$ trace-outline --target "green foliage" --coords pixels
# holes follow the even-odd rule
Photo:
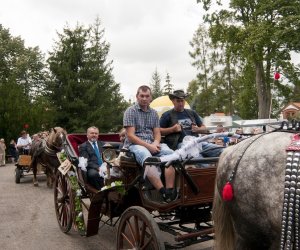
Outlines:
[[[117,131],[122,123],[123,112],[128,105],[120,93],[120,84],[115,82],[112,73],[112,62],[107,62],[107,57],[109,50],[109,45],[104,39],[104,30],[100,28],[100,22],[98,18],[93,25],[87,28],[78,24],[74,30],[68,27],[64,28],[63,33],[59,35],[59,41],[56,42],[56,46],[50,54],[48,61],[53,78],[53,81],[49,83],[51,101],[58,112],[55,122],[66,128],[69,133],[74,132],[84,132],[86,128],[92,125],[98,126],[101,132]]]
[[[74,202],[75,202],[74,206],[75,214],[75,220],[74,222],[77,228],[82,235],[85,235],[85,226],[83,216],[81,200],[81,189],[78,183],[78,179],[74,172],[73,171],[69,171],[68,174],[72,191],[75,197],[74,198]]]
[[[288,99],[290,94],[289,89],[284,87],[282,81],[272,85],[274,68],[279,68],[286,72],[290,59],[290,54],[292,50],[299,51],[300,46],[299,39],[300,34],[299,30],[300,2],[295,0],[289,1],[276,0],[271,2],[266,0],[258,1],[246,0],[248,1],[231,0],[229,4],[230,9],[220,8],[211,12],[207,12],[204,20],[210,25],[209,30],[209,36],[213,45],[225,48],[226,55],[236,59],[240,62],[242,67],[240,73],[245,72],[242,66],[249,65],[253,68],[253,76],[248,79],[243,78],[241,74],[237,79],[245,79],[240,84],[245,84],[244,88],[241,93],[237,93],[237,97],[243,98],[234,102],[241,105],[244,97],[250,97],[253,92],[252,88],[247,92],[250,83],[249,79],[254,79],[256,91],[257,101],[251,100],[251,103],[257,103],[257,116],[260,118],[268,118],[271,104],[278,99],[274,94],[285,94]],[[215,1],[197,0],[204,5],[205,10],[209,10]],[[294,79],[290,78],[291,74],[285,76],[292,83],[297,85]],[[289,65],[289,71],[295,72],[292,65]],[[247,110],[250,112],[247,116],[253,116],[253,111]],[[235,78],[231,78],[231,84],[233,84]],[[232,91],[232,99],[235,93]],[[232,90],[236,87],[232,85]],[[242,113],[246,112],[245,109]]]
[[[51,126],[51,112],[48,111],[49,104],[46,97],[45,85],[48,78],[44,62],[44,58],[38,48],[25,48],[23,40],[19,37],[12,37],[9,30],[0,25],[0,136],[5,138],[7,142],[11,139],[17,139],[25,123],[29,125],[28,131],[32,133],[43,129],[46,124]]]

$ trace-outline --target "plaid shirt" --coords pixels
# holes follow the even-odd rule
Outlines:
[[[147,111],[143,111],[140,107],[139,104],[135,104],[127,109],[124,114],[123,121],[123,126],[126,127],[135,127],[135,135],[144,141],[148,143],[152,143],[154,141],[153,130],[155,128],[159,128],[159,118],[157,112],[153,109],[149,107]],[[124,143],[125,148],[131,145],[132,143],[128,141],[128,140],[127,136]]]

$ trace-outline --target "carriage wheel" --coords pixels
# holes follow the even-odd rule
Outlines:
[[[54,199],[56,215],[59,225],[62,231],[65,233],[69,232],[72,226],[73,220],[73,213],[74,195],[72,190],[70,181],[67,175],[62,175],[61,172],[57,171],[55,182],[54,197]]]
[[[15,170],[15,183],[19,184],[20,182],[20,180],[22,173],[21,169],[17,168]]]
[[[117,250],[128,249],[136,249],[159,250],[164,250],[165,248],[164,243],[160,241],[160,232],[159,228],[157,224],[153,218],[147,210],[141,207],[134,206],[127,209],[122,215],[119,223],[117,235]]]

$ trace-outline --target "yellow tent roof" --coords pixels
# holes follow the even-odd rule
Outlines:
[[[164,112],[169,110],[173,108],[173,104],[172,102],[167,95],[166,96],[162,96],[155,99],[151,102],[150,107],[154,109],[158,112],[159,117],[161,117],[161,116]],[[185,108],[190,109],[190,105],[186,102],[185,104]]]

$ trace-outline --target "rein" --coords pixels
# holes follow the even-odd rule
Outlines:
[[[240,154],[232,172],[222,191],[222,196],[223,200],[227,201],[231,201],[233,198],[233,188],[232,184],[234,180],[237,170],[238,167],[240,162],[247,150],[253,143],[264,135],[271,133],[272,132],[268,132],[266,133],[260,134],[255,138],[251,140],[250,141],[250,142],[246,147],[242,153]]]

